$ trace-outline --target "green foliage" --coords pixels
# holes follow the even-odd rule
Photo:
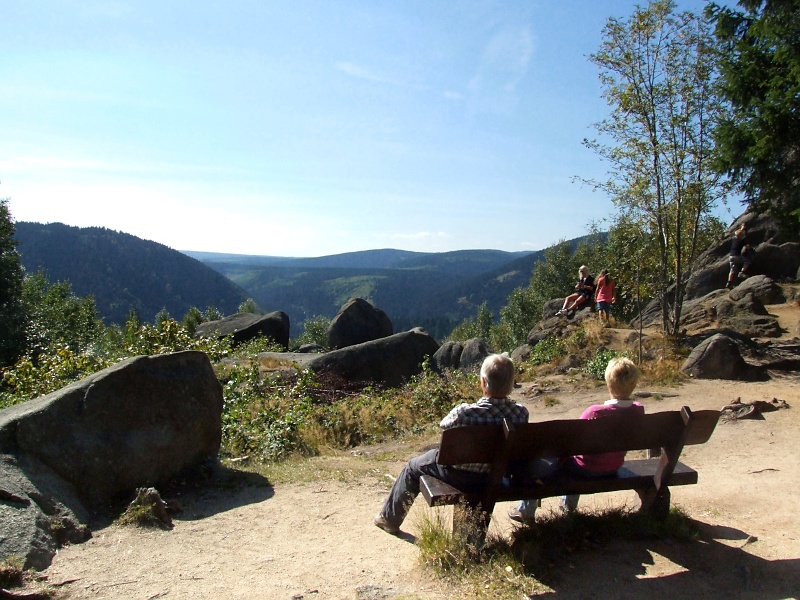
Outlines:
[[[271,338],[260,334],[256,337],[246,342],[237,345],[231,350],[230,355],[236,358],[241,358],[245,359],[254,357],[260,353],[273,352],[284,352],[285,348],[280,343],[276,342]]]
[[[615,219],[637,235],[627,237],[636,243],[620,256],[633,257],[638,275],[635,280],[640,294],[650,285],[650,293],[661,302],[663,330],[673,336],[679,329],[687,275],[703,248],[702,241],[708,227],[711,210],[726,191],[718,176],[710,167],[713,150],[711,127],[722,112],[722,105],[716,93],[715,83],[717,55],[712,51],[713,40],[706,22],[689,12],[677,12],[673,0],[653,0],[645,8],[637,7],[628,19],[609,19],[603,31],[604,38],[600,49],[589,58],[600,70],[600,78],[610,110],[610,116],[595,125],[601,140],[585,140],[586,145],[597,152],[609,165],[608,180],[587,182],[611,196],[619,212]]]
[[[187,330],[189,334],[193,336],[196,332],[197,326],[204,322],[204,316],[198,308],[191,306],[182,320],[182,324]]]
[[[212,304],[206,308],[206,310],[203,314],[204,322],[220,320],[225,316],[221,311],[214,306]]]
[[[74,343],[64,339],[46,346],[38,345],[34,350],[27,353],[12,366],[3,371],[0,392],[0,407],[12,405],[50,393],[107,367],[118,361],[132,356],[161,354],[186,350],[198,350],[206,353],[212,361],[217,361],[231,353],[230,341],[192,337],[185,328],[172,319],[165,320],[158,326],[141,323],[136,314],[132,313],[124,328],[113,326],[98,332],[93,339]]]
[[[586,364],[584,369],[586,373],[599,380],[603,380],[605,376],[605,370],[608,365],[609,361],[619,355],[615,350],[602,347],[597,349],[594,355]]]
[[[721,77],[720,85],[721,93],[730,104],[730,113],[723,117],[715,132],[717,146],[716,169],[729,175],[750,204],[760,212],[770,212],[796,236],[800,233],[800,159],[800,44],[800,3],[793,1],[740,0],[741,11],[714,3],[708,5],[706,13],[713,21],[718,42]]]
[[[475,319],[467,319],[463,321],[451,332],[449,339],[463,342],[473,338],[480,338],[489,342],[493,325],[493,316],[486,301],[480,305]]]
[[[26,331],[26,339],[27,351],[36,355],[53,347],[64,346],[75,352],[80,352],[89,346],[102,332],[102,324],[98,317],[93,297],[80,298],[74,295],[69,282],[59,282],[51,284],[43,273],[39,271],[36,275],[27,276],[23,283],[23,304],[28,320]]]
[[[158,328],[167,327],[169,323],[172,319],[167,309],[163,307],[155,316],[153,321],[154,325]]]
[[[401,389],[383,390],[372,388],[350,391],[340,382],[322,380],[311,371],[298,372],[296,380],[291,381],[281,378],[261,377],[256,363],[246,366],[235,366],[222,376],[224,397],[222,450],[225,455],[236,457],[246,456],[256,462],[275,462],[297,454],[307,456],[317,454],[322,448],[348,448],[359,444],[373,443],[405,433],[419,433],[441,419],[453,405],[475,398],[477,385],[474,377],[456,373],[441,377],[434,373],[425,364],[422,373]]]
[[[0,407],[9,406],[47,394],[85,377],[110,365],[106,359],[86,353],[77,353],[67,347],[49,349],[44,352],[39,352],[35,357],[26,354],[11,367],[3,371],[2,386],[0,390]]]
[[[328,330],[331,320],[321,315],[319,315],[305,320],[303,324],[303,332],[293,342],[292,346],[298,348],[303,345],[310,344],[317,344],[324,348],[328,346]]]
[[[249,298],[239,305],[237,312],[240,313],[261,314],[258,306],[253,298]]]
[[[563,357],[567,354],[567,348],[566,343],[560,338],[554,337],[550,337],[541,341],[531,348],[531,353],[527,362],[533,365],[549,364]]]
[[[8,206],[8,199],[0,199],[0,368],[6,365],[11,364],[24,352],[24,338],[25,318],[22,300],[22,289],[24,272],[14,238],[15,228]]]

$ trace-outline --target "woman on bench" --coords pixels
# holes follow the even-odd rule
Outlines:
[[[605,379],[610,397],[604,404],[591,406],[581,415],[581,419],[596,419],[612,414],[617,414],[621,411],[637,414],[644,414],[644,408],[642,404],[631,399],[634,390],[638,382],[639,371],[634,362],[627,358],[614,358],[609,363],[605,371]],[[604,454],[586,455],[578,455],[564,459],[556,466],[554,474],[568,474],[585,478],[599,478],[614,475],[624,462],[625,452],[609,452]],[[534,523],[537,501],[524,500],[516,507],[512,507],[508,512],[509,518],[518,522],[530,524]],[[561,510],[567,514],[576,510],[580,495],[562,496],[560,503]],[[547,478],[540,474],[547,470],[547,466],[535,465],[531,472],[538,472],[538,477]]]

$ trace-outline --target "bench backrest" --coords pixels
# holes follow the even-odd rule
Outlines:
[[[513,425],[485,425],[453,428],[443,432],[438,457],[439,464],[454,465],[469,463],[494,463],[501,451],[508,452],[506,459],[513,461],[618,451],[629,451],[655,448],[668,449],[680,445],[705,443],[711,436],[719,417],[719,411],[707,410],[693,412],[686,407],[682,410],[640,415],[611,415],[592,420],[580,419],[557,420]],[[506,442],[513,432],[513,438]]]

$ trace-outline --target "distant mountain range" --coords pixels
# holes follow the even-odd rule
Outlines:
[[[485,301],[495,313],[502,307],[513,289],[528,283],[534,263],[540,258],[542,252],[525,252],[513,253],[494,250],[468,250],[440,253],[426,253],[381,249],[314,258],[280,258],[194,252],[185,252],[227,277],[245,290],[265,310],[284,310],[294,324],[319,315],[331,318],[350,297],[360,297],[366,299],[386,312],[398,332],[422,325],[435,336],[444,337],[462,320],[475,315],[480,304]]]
[[[427,253],[382,249],[313,258],[257,256],[188,251],[183,253],[131,235],[102,228],[80,228],[63,225],[16,222],[16,239],[27,272],[43,269],[51,281],[70,280],[76,295],[94,295],[99,312],[107,322],[122,323],[131,309],[137,310],[142,318],[149,321],[163,308],[180,320],[192,305],[202,310],[213,305],[225,314],[232,314],[248,296],[265,312],[280,310],[289,314],[292,337],[300,333],[303,320],[320,315],[331,318],[350,297],[362,297],[386,312],[398,332],[421,325],[437,337],[445,337],[459,321],[473,316],[484,301],[496,315],[514,289],[528,284],[534,264],[542,257],[542,251],[513,253],[494,250],[468,250],[440,253]]]

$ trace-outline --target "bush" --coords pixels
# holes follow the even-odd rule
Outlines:
[[[616,351],[602,347],[597,349],[593,357],[589,360],[584,368],[584,371],[596,379],[603,380],[605,375],[605,370],[610,360],[620,355]]]

